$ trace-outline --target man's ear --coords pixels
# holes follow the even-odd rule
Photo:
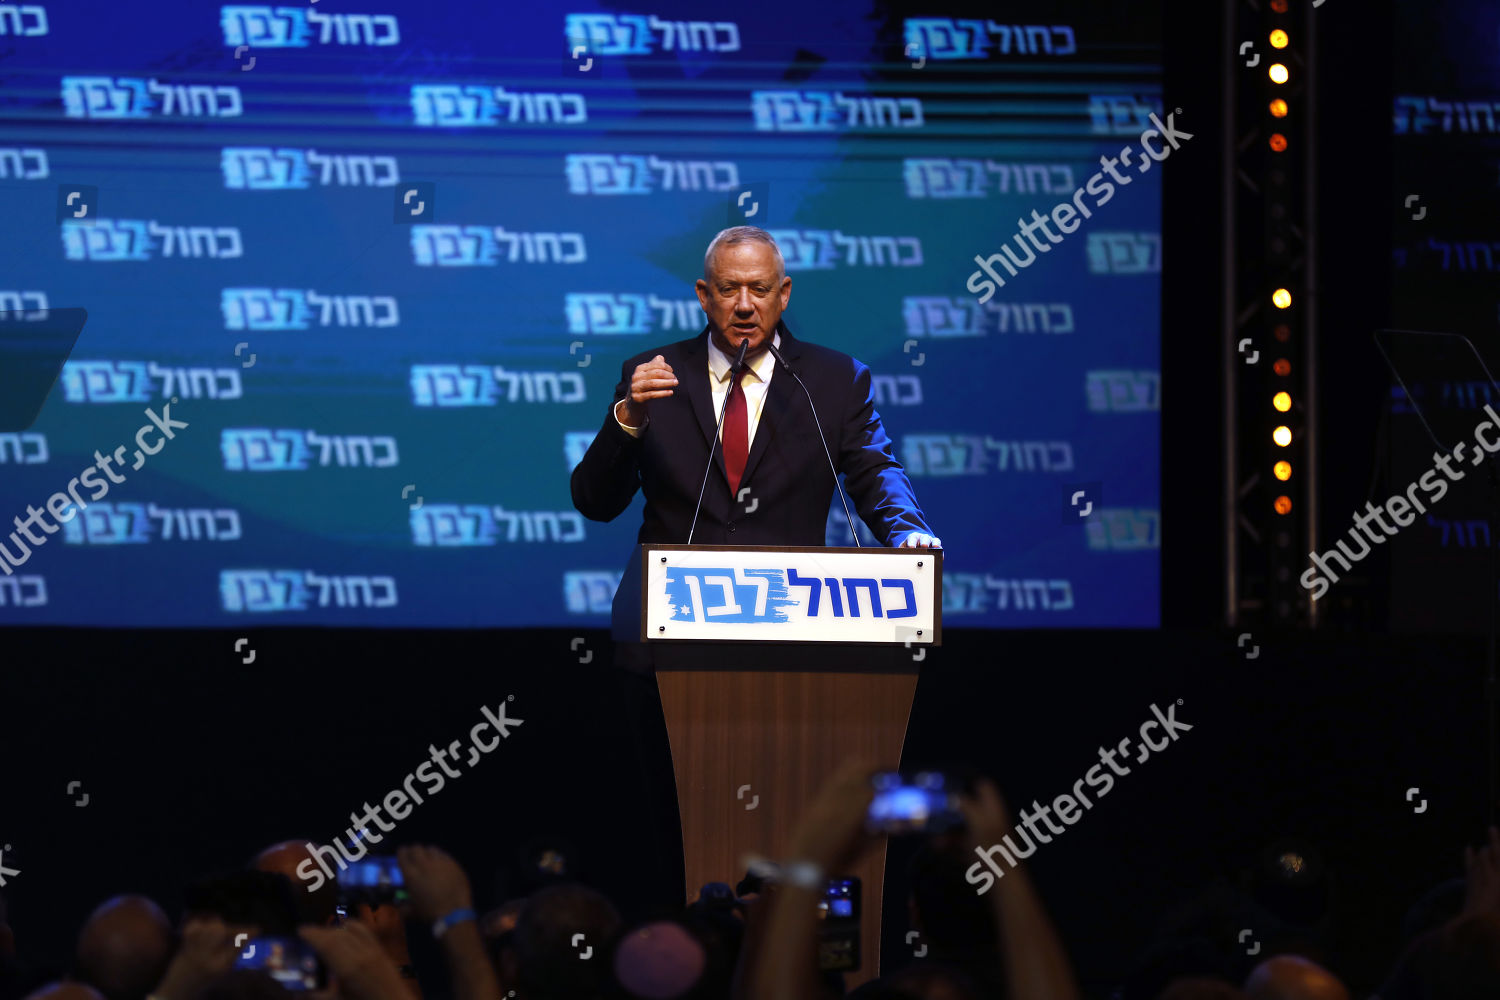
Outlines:
[[[695,290],[701,306],[706,313],[708,310],[708,296],[709,290],[706,280],[699,278],[695,284]]]

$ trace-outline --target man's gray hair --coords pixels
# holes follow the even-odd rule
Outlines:
[[[720,247],[751,243],[757,243],[769,246],[774,253],[777,265],[777,279],[778,283],[787,275],[783,256],[774,238],[764,229],[753,226],[735,226],[723,230],[716,235],[707,248],[704,259],[704,272],[705,280],[711,278],[711,266],[714,255]]]

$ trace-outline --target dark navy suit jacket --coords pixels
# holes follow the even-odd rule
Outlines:
[[[611,521],[628,507],[638,489],[646,496],[638,543],[686,543],[719,415],[711,407],[706,329],[696,337],[627,358],[602,427],[570,478],[574,508],[593,521]],[[778,364],[770,382],[741,480],[742,502],[730,494],[720,446],[716,448],[693,539],[694,544],[822,546],[835,487],[806,395],[787,371]],[[897,546],[912,532],[932,534],[874,406],[870,368],[850,356],[794,338],[783,322],[779,350],[810,390],[830,453],[861,519],[884,545]],[[648,429],[637,439],[618,427],[613,406],[627,395],[634,368],[661,353],[680,381],[671,397],[650,401]],[[616,594],[612,619],[615,638],[629,643],[639,639],[640,603],[639,558],[635,549]]]

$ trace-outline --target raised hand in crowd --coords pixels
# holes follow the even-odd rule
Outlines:
[[[749,935],[740,960],[744,965],[736,995],[743,998],[775,997],[779,1000],[815,1000],[825,988],[818,972],[818,905],[826,878],[847,868],[875,841],[864,830],[865,817],[874,793],[870,780],[876,769],[863,761],[847,761],[824,785],[795,829],[791,856],[782,866],[785,878],[755,905],[764,912],[755,915],[752,923],[764,922]]]
[[[1080,995],[1060,939],[1024,866],[1018,865],[1001,877],[989,895],[998,926],[1001,964],[1012,997],[1045,997],[1049,1000],[1076,1000]],[[973,795],[959,797],[971,850],[996,845],[1012,828],[1010,815],[996,786],[986,779],[976,780]]]
[[[462,867],[447,853],[436,847],[419,845],[400,848],[397,853],[409,897],[409,905],[412,916],[431,928],[440,941],[447,960],[456,1000],[500,1000],[501,992],[498,979],[485,949],[475,913],[470,882]]]
[[[1487,843],[1476,849],[1468,846],[1464,848],[1465,876],[1465,895],[1462,915],[1500,914],[1500,829],[1491,826],[1487,832]]]
[[[298,935],[317,952],[337,986],[337,994],[345,1000],[408,1000],[410,992],[398,966],[394,963],[374,931],[360,921],[350,921],[339,927],[304,925],[298,929]]]
[[[235,941],[239,934],[255,935],[257,928],[229,925],[217,917],[189,917],[182,926],[180,944],[163,978],[152,995],[159,1000],[194,1000],[207,985],[230,971],[239,952]]]

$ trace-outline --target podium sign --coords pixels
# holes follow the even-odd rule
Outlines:
[[[940,645],[941,618],[941,550],[886,548],[674,545],[642,544],[642,639],[649,641],[688,641],[818,642]]]

